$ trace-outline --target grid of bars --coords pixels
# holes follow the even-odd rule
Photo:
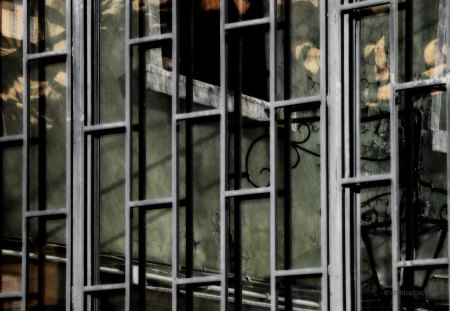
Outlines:
[[[227,244],[227,200],[232,199],[245,200],[263,197],[270,197],[270,275],[271,297],[277,297],[277,284],[280,278],[311,277],[322,277],[322,307],[327,307],[327,221],[326,178],[321,178],[321,268],[313,268],[277,270],[276,265],[276,247],[277,243],[276,224],[277,171],[275,167],[277,125],[276,110],[285,107],[316,107],[320,109],[321,143],[321,176],[326,176],[326,77],[326,57],[320,57],[320,94],[315,96],[281,100],[276,100],[276,57],[277,45],[276,36],[277,26],[275,1],[270,2],[270,16],[253,20],[227,23],[226,9],[220,9],[220,101],[219,108],[205,111],[179,112],[179,61],[174,61],[172,65],[172,84],[171,88],[172,106],[172,197],[167,198],[131,200],[132,132],[132,111],[131,76],[132,60],[131,50],[135,47],[145,49],[159,48],[170,42],[172,47],[172,60],[179,60],[180,20],[179,1],[172,1],[172,33],[132,38],[131,31],[131,0],[125,3],[125,29],[126,37],[125,60],[125,122],[100,124],[93,121],[89,114],[93,107],[87,109],[87,126],[84,120],[74,125],[75,137],[74,158],[79,159],[85,158],[87,162],[75,161],[75,168],[87,167],[87,176],[79,175],[75,184],[82,197],[88,197],[88,208],[84,213],[82,209],[77,210],[74,219],[75,253],[82,256],[76,256],[73,271],[87,271],[87,280],[78,275],[74,275],[74,301],[82,301],[93,295],[106,295],[120,292],[125,294],[125,308],[130,311],[132,284],[131,215],[134,210],[163,209],[170,208],[172,213],[172,310],[178,309],[178,293],[181,287],[191,288],[207,285],[220,285],[220,309],[224,310],[228,308],[229,260],[229,250]],[[270,186],[252,189],[227,189],[228,177],[227,159],[229,145],[226,138],[229,130],[227,126],[229,115],[227,104],[227,65],[228,37],[230,32],[238,33],[247,29],[260,26],[269,28],[270,46],[269,51],[270,63]],[[179,189],[179,138],[176,133],[180,122],[197,122],[215,117],[220,119],[220,271],[219,275],[195,277],[186,269],[186,277],[179,278]],[[125,250],[126,258],[124,283],[106,284],[99,284],[92,272],[100,268],[93,258],[98,258],[92,243],[95,243],[94,233],[88,230],[87,237],[82,229],[84,225],[81,220],[88,216],[88,223],[98,224],[98,219],[90,218],[96,205],[90,201],[95,202],[96,190],[91,193],[89,183],[96,175],[93,162],[97,156],[91,156],[92,148],[90,138],[125,132],[125,156],[126,168],[125,191]],[[83,14],[75,9],[74,22],[78,41],[74,40],[75,67],[90,63],[90,53],[82,54],[85,47],[83,39]],[[73,100],[82,102],[87,96],[88,105],[96,106],[95,99],[89,104],[92,94],[83,95],[86,86],[83,73],[79,72],[74,74],[74,88],[82,92],[75,95]],[[320,43],[322,51],[326,50],[325,26],[326,22],[326,2],[320,0]],[[94,2],[89,2],[87,8],[88,13],[86,23],[88,33],[93,33],[96,26],[94,22],[97,11]],[[242,304],[242,293],[241,276],[238,272],[234,279],[234,300],[237,305]],[[96,305],[88,298],[85,304],[74,304],[75,309],[83,310],[83,306],[96,309]],[[278,310],[277,299],[271,298],[271,310]],[[188,232],[186,249],[191,249],[193,241]],[[84,116],[84,108],[74,107],[75,113]],[[141,283],[145,278],[145,269],[139,269]],[[228,4],[226,0],[221,0],[221,8],[226,8]],[[79,246],[84,244],[85,237],[89,243],[85,248]],[[193,308],[192,301],[187,306],[188,310]],[[82,204],[81,200],[75,199],[75,204]],[[83,157],[87,150],[89,156]],[[143,308],[144,300],[139,307]]]
[[[400,162],[406,159],[399,159],[399,106],[397,102],[400,93],[406,90],[425,94],[433,89],[448,90],[448,78],[435,78],[403,82],[399,81],[399,32],[399,18],[400,6],[406,3],[396,0],[387,1],[375,0],[353,2],[345,0],[340,3],[333,1],[329,3],[329,11],[334,20],[329,26],[329,49],[340,52],[333,58],[343,60],[335,63],[329,62],[330,81],[337,81],[337,86],[330,85],[330,119],[329,128],[341,129],[338,133],[329,136],[330,148],[338,157],[330,162],[330,202],[336,202],[335,208],[330,209],[330,232],[341,229],[345,234],[345,240],[340,242],[339,237],[330,236],[330,253],[336,254],[330,258],[330,264],[333,268],[330,272],[330,286],[337,289],[337,295],[332,295],[330,303],[338,310],[350,309],[363,310],[361,285],[361,221],[359,212],[361,207],[360,191],[386,185],[390,190],[391,236],[392,276],[392,310],[400,310],[404,299],[409,299],[402,295],[400,284],[400,269],[406,267],[414,269],[448,268],[448,258],[438,258],[406,260],[401,258],[400,249],[402,241],[400,217],[401,219],[399,181]],[[359,97],[360,62],[361,56],[359,46],[361,38],[361,16],[377,15],[377,9],[388,7],[390,39],[388,43],[390,47],[389,58],[389,81],[390,95],[389,99],[390,139],[390,169],[384,174],[364,175],[361,171],[360,134]],[[448,46],[449,8],[447,3],[444,22],[446,41]],[[444,62],[448,73],[449,55],[447,54]],[[447,107],[449,103],[449,95],[446,91],[445,100]],[[405,37],[412,37],[414,33],[406,31]],[[341,115],[345,117],[343,124],[339,124]],[[448,109],[445,118],[449,120]],[[347,258],[343,262],[340,258]],[[447,164],[449,159],[447,151]],[[372,9],[372,13],[367,13]]]
[[[29,223],[31,219],[65,219],[67,224],[73,224],[73,239],[71,226],[66,224],[66,309],[82,310],[86,307],[95,309],[95,303],[85,302],[87,296],[122,291],[125,295],[125,306],[128,311],[131,307],[132,276],[131,221],[132,210],[171,208],[172,215],[172,310],[178,309],[178,293],[181,286],[220,285],[221,293],[220,305],[222,311],[227,309],[229,290],[229,251],[227,241],[227,200],[231,198],[246,199],[270,197],[270,279],[271,297],[277,297],[278,278],[322,276],[322,308],[328,308],[328,275],[335,295],[331,296],[330,306],[335,310],[353,307],[361,309],[360,294],[352,297],[351,263],[343,261],[351,239],[360,240],[359,232],[354,238],[350,230],[350,201],[347,189],[357,189],[379,185],[391,185],[392,222],[393,310],[399,310],[399,283],[397,269],[403,267],[423,267],[448,266],[448,258],[400,261],[399,246],[400,241],[399,214],[398,109],[393,94],[390,98],[390,138],[391,149],[390,172],[369,177],[360,175],[357,163],[356,175],[352,173],[353,163],[343,155],[353,154],[351,138],[359,141],[359,131],[354,131],[347,116],[345,124],[340,125],[341,115],[350,115],[347,106],[350,101],[347,92],[353,87],[350,82],[358,73],[350,71],[351,53],[347,50],[358,29],[348,16],[356,16],[362,9],[390,5],[390,82],[391,94],[405,90],[429,89],[433,87],[449,88],[448,78],[439,78],[422,81],[398,82],[398,66],[399,0],[368,0],[354,3],[320,0],[320,44],[322,51],[327,50],[327,8],[330,16],[328,23],[328,49],[336,53],[329,57],[329,69],[323,52],[320,61],[320,94],[315,96],[281,100],[276,99],[277,10],[276,1],[270,1],[270,16],[254,20],[227,23],[226,9],[222,9],[220,14],[220,106],[215,110],[179,113],[179,74],[178,61],[172,64],[172,196],[168,198],[132,201],[131,196],[131,148],[132,132],[131,109],[131,51],[132,47],[158,48],[170,41],[172,48],[172,59],[178,60],[180,35],[180,14],[178,1],[172,1],[172,33],[132,39],[130,27],[131,0],[126,0],[126,39],[125,60],[126,80],[125,122],[99,123],[90,114],[97,99],[86,91],[88,82],[94,81],[83,69],[90,64],[90,43],[85,40],[85,27],[89,34],[98,10],[94,3],[88,2],[87,11],[92,13],[84,16],[83,3],[75,1],[72,15],[72,2],[66,1],[66,41],[71,42],[74,28],[73,53],[66,51],[29,53],[30,23],[28,1],[24,2],[25,25],[23,50],[24,92],[23,135],[0,137],[0,144],[20,143],[23,147],[23,187],[22,254],[28,254]],[[277,109],[293,106],[297,108],[303,106],[320,108],[321,136],[321,230],[322,259],[320,268],[278,270],[276,263],[277,235],[276,231],[277,165]],[[227,35],[257,26],[269,27],[270,83],[270,186],[261,188],[249,189],[228,189],[228,172],[227,161],[229,152],[227,139],[229,114],[227,102],[228,79],[227,60],[228,46]],[[216,276],[179,278],[179,201],[178,192],[179,158],[177,128],[179,123],[188,120],[193,122],[212,117],[220,118],[220,274]],[[59,209],[31,211],[29,207],[30,177],[30,117],[29,100],[30,86],[29,69],[31,63],[52,63],[64,61],[68,78],[66,116],[76,116],[72,125],[67,127],[67,183],[66,206]],[[97,268],[95,247],[85,245],[85,238],[91,243],[92,232],[85,233],[87,215],[94,215],[92,202],[97,194],[89,191],[95,178],[95,138],[124,133],[126,170],[125,187],[125,251],[126,259],[124,283],[100,284],[92,272]],[[27,309],[29,256],[23,256],[22,269],[22,292],[0,294],[1,300],[22,299],[22,311]],[[341,242],[339,236],[331,235],[328,243],[328,232],[341,232],[344,224],[346,240]],[[242,303],[238,281],[235,286],[235,302]],[[330,264],[333,268],[328,272],[327,245],[330,245]],[[327,109],[327,73],[329,82],[329,113]],[[271,299],[271,310],[277,310],[277,299]],[[334,202],[328,219],[327,201]],[[326,128],[341,129],[328,136]],[[334,159],[327,160],[328,150],[332,150]],[[221,8],[227,8],[226,0],[221,0]],[[450,5],[446,6],[447,20],[450,15]],[[446,92],[446,102],[448,106],[450,93]],[[447,68],[450,63],[450,56],[447,52]],[[74,271],[87,271],[86,275]],[[80,104],[87,102],[87,108]],[[238,274],[236,280],[243,279]]]
[[[0,141],[0,147],[21,146],[22,158],[22,232],[21,255],[22,259],[21,268],[21,292],[0,292],[0,302],[21,301],[20,306],[21,310],[29,310],[32,301],[34,307],[45,308],[47,287],[49,285],[46,280],[47,260],[65,265],[64,284],[59,284],[64,290],[64,306],[59,305],[67,310],[71,309],[72,259],[72,247],[71,228],[70,224],[72,220],[72,136],[71,126],[72,106],[72,55],[68,46],[72,40],[72,22],[71,18],[72,6],[71,1],[65,1],[65,11],[66,15],[64,21],[66,48],[49,50],[45,43],[47,39],[45,29],[47,21],[45,5],[41,2],[36,7],[37,22],[33,31],[39,34],[37,48],[31,49],[31,3],[25,0],[22,4],[23,32],[22,55],[23,83],[22,88],[23,111],[22,130],[22,135],[8,135],[3,132]],[[47,101],[44,84],[49,82],[46,76],[46,68],[55,64],[64,65],[66,87],[64,92],[65,102],[63,107],[65,128],[63,135],[65,143],[65,182],[65,187],[64,201],[60,201],[57,208],[47,206],[45,194],[48,190],[47,177],[47,167],[52,165],[45,160],[47,155],[46,144],[46,111]],[[48,225],[56,220],[60,220],[65,224],[62,229],[65,246],[65,257],[55,257],[46,253],[45,247]],[[38,103],[39,114],[37,118],[38,127],[38,137],[33,137],[30,130],[32,121],[31,112],[31,73],[33,68],[37,69],[38,75],[37,79],[39,96]],[[38,171],[38,199],[31,197],[30,190],[32,182],[31,170]],[[31,292],[30,277],[37,278],[37,293]],[[30,155],[32,146],[39,149],[38,154]],[[32,206],[32,200],[37,200],[37,205]],[[38,232],[32,232],[33,227]],[[31,271],[36,269],[37,273]]]

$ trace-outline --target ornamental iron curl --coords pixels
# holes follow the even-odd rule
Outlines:
[[[306,130],[305,137],[299,140],[291,140],[290,145],[294,149],[295,153],[295,162],[291,165],[291,169],[297,168],[301,161],[301,151],[316,157],[320,157],[320,154],[301,146],[310,140],[312,133],[311,124],[308,122],[298,122],[297,132],[301,133]],[[251,156],[256,145],[260,142],[266,140],[268,141],[270,138],[269,134],[263,134],[252,141],[247,151],[245,162],[245,171],[243,175],[245,176],[250,184],[257,188],[262,187],[266,187],[270,186],[270,180],[264,185],[258,184],[249,169],[250,165]],[[263,175],[265,173],[270,173],[270,167],[264,166],[259,169],[259,175]]]

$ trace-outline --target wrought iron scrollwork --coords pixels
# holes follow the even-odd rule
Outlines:
[[[320,157],[320,154],[302,146],[304,144],[310,140],[313,131],[311,122],[297,122],[298,126],[297,128],[297,132],[303,134],[302,138],[298,140],[291,140],[290,144],[295,152],[295,158],[294,162],[291,166],[291,169],[295,169],[300,164],[301,160],[301,153],[303,152],[311,155],[316,157]],[[259,184],[255,181],[255,177],[252,173],[250,169],[250,164],[255,147],[259,143],[265,141],[269,142],[270,136],[267,134],[263,134],[252,141],[247,151],[245,162],[245,171],[243,175],[245,176],[249,183],[255,187],[263,187],[271,185],[269,180],[265,185]],[[267,166],[263,166],[257,171],[259,175],[267,174],[268,177],[271,169]]]

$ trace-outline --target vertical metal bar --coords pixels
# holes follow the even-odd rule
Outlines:
[[[352,215],[354,227],[354,232],[356,232],[356,241],[353,242],[355,246],[354,250],[356,254],[356,282],[355,280],[356,286],[355,285],[356,293],[356,310],[362,310],[362,301],[361,264],[361,216],[360,218],[361,213],[360,209],[361,205],[360,193],[359,191],[354,194],[355,198],[352,198],[353,206],[352,211]],[[351,239],[355,238],[354,234]]]
[[[172,0],[172,83],[171,87],[172,93],[171,131],[172,161],[172,310],[177,311],[177,285],[176,281],[178,277],[178,253],[179,221],[178,176],[178,150],[177,127],[176,115],[179,101],[179,46],[179,27],[178,0]]]
[[[345,91],[343,95],[343,108],[344,112],[343,119],[343,124],[344,164],[344,177],[350,177],[353,171],[351,168],[352,158],[351,153],[352,155],[351,149],[352,141],[350,133],[350,119],[351,113],[350,104],[351,102],[349,85],[350,85],[349,78],[350,80],[349,74],[350,70],[353,66],[350,64],[354,64],[350,61],[349,48],[353,40],[350,40],[350,17],[347,13],[343,18],[344,22],[342,39],[343,37],[343,46],[347,48],[343,48],[343,56],[342,60],[344,76],[343,78]]]
[[[283,23],[284,27],[283,48],[283,52],[284,86],[284,99],[290,99],[292,95],[291,93],[292,87],[292,73],[291,50],[292,41],[291,34],[292,36],[291,27],[291,13],[292,15],[291,6],[291,0],[284,0],[284,19]]]
[[[72,99],[72,23],[72,1],[66,0],[66,43],[67,47],[66,64],[66,74],[67,78],[66,95],[66,159],[66,223],[66,278],[65,287],[66,294],[65,307],[66,311],[71,310],[72,295],[72,291],[71,287],[72,283],[72,231],[72,203],[72,190],[73,186],[72,179],[72,134],[73,130]]]
[[[293,226],[292,215],[292,187],[291,158],[291,136],[292,116],[290,107],[284,107],[284,118],[283,123],[284,127],[283,131],[284,149],[283,160],[284,180],[283,184],[284,198],[284,213],[283,217],[284,223],[284,270],[288,270],[292,268],[292,244],[293,240],[292,233]],[[292,311],[292,281],[288,278],[284,278],[285,286],[285,310]]]
[[[220,249],[220,272],[221,276],[220,311],[226,311],[228,307],[228,250],[227,231],[228,227],[227,210],[225,192],[227,188],[227,160],[228,156],[227,139],[227,113],[228,109],[227,96],[227,53],[225,37],[225,27],[227,7],[227,0],[220,0],[220,117],[221,115],[220,124]]]
[[[72,80],[73,98],[73,164],[73,241],[72,243],[74,255],[71,268],[68,268],[69,273],[73,273],[73,280],[72,295],[70,303],[74,311],[80,311],[84,310],[84,301],[83,288],[85,277],[85,266],[84,262],[85,250],[85,229],[84,221],[85,217],[84,200],[85,195],[84,188],[85,183],[84,156],[84,137],[82,129],[84,122],[84,106],[86,97],[85,82],[85,45],[86,40],[84,31],[85,29],[84,0],[77,0],[71,1],[67,0],[68,5],[73,6],[73,41],[73,48],[70,54],[73,54],[73,76]],[[72,66],[71,62],[68,62],[67,66]]]
[[[146,164],[147,158],[146,145],[147,141],[146,128],[146,122],[147,118],[146,113],[145,91],[146,85],[146,62],[145,51],[143,47],[137,45],[138,61],[138,100],[138,146],[138,196],[139,200],[145,199],[147,194],[147,187]],[[147,246],[146,225],[146,212],[143,208],[137,212],[138,222],[138,297],[139,310],[145,310],[146,296],[146,250]],[[145,36],[145,12],[142,8],[138,14],[138,33],[139,37]],[[132,118],[133,114],[133,109],[131,101],[132,94],[129,94],[130,101],[129,105],[130,113],[130,146],[132,149],[133,143],[133,135],[132,128],[133,122]],[[126,176],[130,178],[130,201],[132,201],[132,177],[133,172],[132,157],[128,167],[129,172]],[[127,49],[133,49],[128,44]],[[132,239],[132,231],[129,236]],[[131,257],[133,252],[130,248]],[[132,58],[129,63],[132,64]],[[132,16],[129,17],[131,22]],[[132,228],[131,222],[129,227]],[[130,246],[132,248],[132,240]],[[132,87],[129,92],[132,92]]]
[[[131,179],[132,175],[131,166],[132,137],[131,114],[131,48],[128,43],[131,36],[131,0],[125,0],[125,38],[124,42],[125,46],[125,147],[124,145],[125,151],[125,202],[123,203],[125,206],[125,258],[125,311],[130,311],[131,307],[131,289],[132,283],[131,279],[132,275],[132,267],[131,263],[132,259],[131,244],[132,246],[131,225],[131,210],[130,206],[131,188]]]
[[[329,243],[331,256],[329,264],[330,266],[329,274],[330,282],[330,311],[340,311],[344,310],[344,296],[345,292],[344,275],[344,258],[343,249],[344,245],[341,236],[333,233],[343,232],[343,217],[342,195],[339,180],[342,176],[342,141],[341,114],[342,104],[341,55],[342,50],[341,41],[341,18],[340,5],[338,1],[329,1],[328,50],[333,52],[328,54],[328,77],[330,82],[329,89],[329,101],[328,106],[330,118],[329,119],[329,148],[328,152],[329,166],[329,202],[333,202],[333,208],[330,208],[329,221],[330,239]]]
[[[450,79],[448,75],[446,77],[446,109],[447,113],[446,117],[447,131],[447,191],[450,191],[450,151],[450,136],[448,133],[448,124],[450,124],[450,111],[449,107],[450,103]],[[446,29],[446,36],[445,40],[447,47],[447,51],[450,44],[450,4],[446,3],[445,25]],[[450,72],[450,53],[447,52],[446,59],[447,68],[446,72]],[[450,229],[450,219],[447,219],[447,229]],[[450,249],[450,242],[447,238],[447,249]],[[447,206],[449,206],[450,202],[449,196],[447,196]],[[450,281],[448,287],[449,298],[450,296]],[[450,252],[448,252],[447,256],[450,260]]]
[[[27,295],[28,291],[28,230],[28,224],[25,216],[28,209],[29,191],[29,136],[30,132],[29,127],[29,73],[27,65],[27,59],[29,44],[29,20],[30,22],[28,0],[24,0],[23,7],[23,16],[24,20],[23,35],[23,53],[22,57],[23,79],[23,147],[22,170],[22,265],[21,269],[22,275],[22,280],[21,291],[22,297],[21,310],[26,311],[28,306],[28,299]]]
[[[352,20],[354,21],[353,25],[353,29],[354,39],[353,44],[351,48],[353,52],[353,67],[351,72],[353,73],[352,78],[353,92],[351,93],[353,98],[351,102],[353,106],[351,109],[354,113],[353,120],[353,135],[354,139],[352,139],[354,144],[353,148],[354,152],[355,168],[354,176],[361,176],[361,140],[360,136],[361,118],[360,86],[361,58],[360,52],[361,48],[361,36],[362,18],[357,18]]]
[[[396,265],[399,259],[400,227],[400,216],[398,190],[399,185],[398,150],[398,116],[396,102],[396,94],[394,94],[395,87],[397,83],[398,71],[398,66],[397,62],[398,56],[398,0],[391,0],[390,7],[390,88],[391,95],[389,100],[390,108],[390,131],[391,143],[390,147],[391,153],[391,207],[392,235],[391,239],[392,251],[392,297],[393,311],[399,311],[399,292],[398,275]]]
[[[269,118],[270,122],[269,126],[270,148],[269,146],[270,176],[270,204],[269,208],[270,220],[269,226],[270,242],[270,282],[271,304],[271,311],[276,311],[278,308],[278,302],[275,273],[276,269],[276,203],[277,185],[276,181],[278,172],[276,164],[276,149],[277,143],[276,139],[277,135],[276,120],[276,112],[274,106],[276,99],[276,92],[277,86],[276,82],[277,72],[276,67],[277,61],[277,57],[276,53],[277,49],[277,25],[276,21],[277,7],[277,1],[269,1],[270,5],[269,12],[270,29],[269,38],[269,44],[270,48],[269,57],[269,99],[270,103],[269,114],[270,112]]]
[[[450,103],[450,78],[447,74],[446,79],[446,109],[447,115],[446,113],[447,135],[447,193],[450,189],[450,137],[448,128],[448,124],[450,124],[450,111],[449,107]],[[450,44],[450,4],[446,1],[446,8],[445,21],[444,21],[446,29],[446,36],[445,40],[447,47],[447,51]],[[450,72],[450,53],[447,52],[446,59],[447,68],[446,72]],[[450,220],[447,216],[447,235],[450,228]],[[449,250],[450,248],[450,239],[447,238],[447,250]],[[447,195],[447,206],[450,206],[450,197]],[[450,282],[448,282],[448,297],[450,297]],[[447,251],[447,257],[450,259],[450,252]],[[450,309],[450,303],[449,306]]]
[[[320,49],[322,52],[320,58],[320,95],[321,99],[320,114],[320,191],[321,237],[321,258],[322,276],[321,280],[322,300],[322,309],[329,310],[328,301],[328,199],[328,190],[327,149],[328,143],[327,139],[328,135],[327,120],[328,120],[327,111],[327,62],[326,55],[328,54],[327,45],[327,33],[326,29],[327,23],[327,0],[320,0],[319,6],[320,12]]]
[[[193,131],[194,122],[191,120],[185,120],[185,153],[186,151],[185,162],[186,178],[185,182],[186,190],[186,200],[185,198],[186,206],[186,212],[185,216],[186,226],[186,277],[189,278],[194,276],[194,202],[193,198],[194,194],[193,181],[194,175],[193,160],[194,162],[193,148],[194,144]],[[186,311],[193,311],[193,286],[186,286]],[[192,95],[185,97],[190,99],[187,102],[187,106],[193,108]],[[192,88],[190,89],[186,88],[186,92],[192,93]],[[186,79],[194,81],[192,76]]]
[[[242,57],[243,39],[241,34],[239,34],[233,38],[233,49],[234,61],[233,66],[236,66],[235,77],[231,77],[235,82],[233,86],[234,94],[233,128],[234,140],[233,151],[234,173],[234,189],[238,190],[241,188],[242,166],[241,160],[242,150],[242,143],[241,139],[242,133],[242,105],[241,101],[242,95]],[[242,236],[241,201],[239,197],[233,198],[234,214],[234,260],[234,299],[235,306],[239,311],[242,307]]]

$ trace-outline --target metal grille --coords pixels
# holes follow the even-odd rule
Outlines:
[[[65,1],[64,36],[67,48],[50,47],[46,35],[46,3],[23,1],[23,40],[22,44],[23,98],[20,130],[9,133],[1,119],[0,156],[2,175],[6,170],[8,151],[19,147],[21,155],[21,191],[20,238],[10,239],[1,232],[2,266],[6,266],[5,255],[20,258],[20,290],[8,291],[0,288],[0,310],[12,302],[23,310],[44,308],[50,304],[60,309],[89,310],[117,309],[145,310],[152,299],[170,302],[153,308],[184,310],[207,308],[230,310],[366,309],[372,304],[390,310],[421,308],[415,297],[405,297],[404,291],[426,293],[420,278],[448,279],[448,238],[446,246],[448,196],[436,203],[420,191],[447,195],[449,159],[447,129],[440,125],[449,122],[447,82],[450,5],[439,5],[436,42],[425,48],[436,53],[436,64],[445,66],[440,75],[437,67],[418,76],[415,71],[414,8],[418,1],[381,0],[349,1],[303,0],[318,9],[315,18],[295,10],[292,1],[250,1],[261,6],[255,15],[243,18],[247,2],[220,0],[213,29],[198,29],[194,4],[176,0],[163,3],[165,15],[153,21],[140,6],[151,4],[129,0],[106,7],[107,1]],[[442,189],[424,178],[421,141],[424,130],[431,131],[432,151],[445,156],[445,184]],[[296,259],[299,246],[296,238],[303,214],[318,225],[319,263]],[[197,240],[199,227],[212,224],[198,223],[198,202],[215,218],[216,241],[208,249],[209,261],[196,257],[196,250],[205,247]],[[267,269],[254,279],[247,273],[245,248],[250,236],[267,246]],[[167,231],[165,242],[170,242],[170,261],[162,263],[151,259],[152,227]],[[201,30],[218,36],[216,69],[206,61],[208,54],[194,45]],[[156,183],[148,166],[156,148],[164,148],[168,158],[157,166],[166,174]],[[294,27],[310,17],[317,31],[316,41],[293,47],[294,38],[316,30]],[[437,236],[431,256],[420,252],[415,243],[426,230],[425,243]],[[319,169],[305,180],[296,171],[307,153],[313,159],[305,165]],[[156,93],[164,95],[167,104],[156,117],[148,112]],[[211,195],[198,185],[198,175],[219,184]],[[302,64],[310,73],[298,83],[296,63],[303,52]],[[49,78],[61,85],[60,98],[49,97]],[[377,154],[367,147],[367,134],[377,133]],[[376,263],[375,245],[385,245],[384,264]],[[58,290],[48,282],[48,273],[59,275]],[[119,52],[108,49],[122,32]],[[367,289],[366,266],[371,268],[372,291]],[[257,235],[258,224],[265,221],[268,232]],[[0,192],[3,201],[8,180],[1,179]],[[448,308],[448,292],[439,300],[441,308]],[[105,82],[117,77],[115,86],[105,92]],[[313,188],[313,204],[301,196]],[[155,136],[164,137],[165,146],[154,144]],[[6,222],[6,205],[1,207],[2,227]],[[105,22],[117,26],[105,36]],[[261,168],[249,164],[255,153]],[[55,171],[63,175],[64,183],[56,182]],[[0,107],[6,116],[6,102],[2,96]],[[7,32],[5,17],[1,24],[3,37]],[[197,57],[209,64],[200,69]],[[108,13],[118,20],[104,21]],[[241,15],[230,13],[234,4]],[[123,15],[113,10],[123,5]],[[113,248],[104,245],[113,237]],[[375,88],[377,99],[370,99]],[[199,306],[200,298],[209,303]]]

